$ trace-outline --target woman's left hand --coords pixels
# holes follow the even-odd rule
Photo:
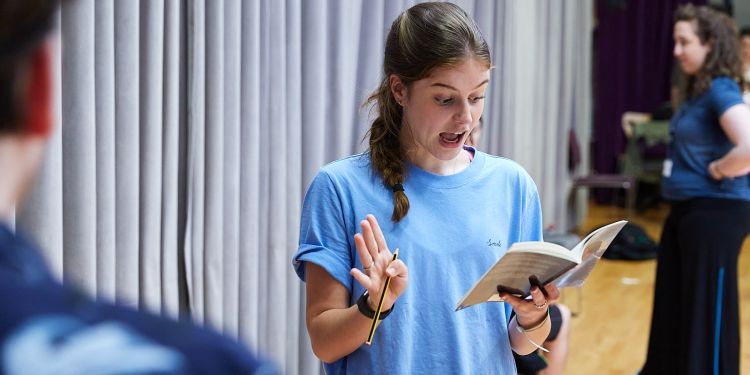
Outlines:
[[[711,161],[713,162],[710,162],[707,169],[708,171],[709,176],[714,180],[718,181],[723,179],[724,177],[721,173],[716,165],[716,161]]]
[[[557,301],[560,296],[560,291],[554,284],[549,284],[544,287],[544,292],[537,286],[532,287],[530,291],[532,299],[522,299],[507,293],[501,293],[500,296],[506,302],[511,305],[517,316],[517,323],[523,328],[528,328],[536,326],[546,318],[547,312],[549,305]]]

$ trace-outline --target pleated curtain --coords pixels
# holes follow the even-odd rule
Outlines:
[[[539,189],[545,228],[559,233],[575,227],[585,213],[585,192],[582,206],[580,197],[571,196],[572,176],[588,173],[589,150],[588,144],[591,132],[592,107],[591,67],[593,22],[592,1],[539,1],[504,1],[496,5],[501,10],[491,21],[482,16],[485,12],[477,13],[478,21],[489,21],[480,26],[484,31],[494,28],[492,48],[497,68],[493,72],[487,111],[487,121],[490,125],[485,133],[488,148],[491,153],[509,157],[522,165],[534,179]],[[568,171],[568,131],[575,130],[581,149],[581,162],[575,171]]]
[[[292,271],[291,258],[296,249],[302,198],[309,182],[323,164],[367,148],[363,139],[373,114],[361,105],[380,82],[384,39],[393,19],[415,1],[381,0],[68,0],[62,6],[56,39],[57,117],[59,125],[49,147],[41,175],[26,204],[18,209],[16,224],[38,240],[55,274],[95,296],[170,316],[186,316],[240,340],[273,359],[285,374],[319,374],[321,366],[312,353],[304,322],[304,286]],[[467,0],[456,2],[474,16],[490,45],[494,63],[487,99],[482,150],[517,160],[529,171],[539,187],[546,222],[562,229],[571,225],[568,208],[570,177],[567,167],[567,130],[575,127],[583,145],[588,141],[591,109],[590,88],[591,0],[558,2],[553,0],[517,1]]]
[[[34,191],[18,213],[17,224],[35,237],[42,246],[51,268],[66,282],[72,282],[93,295],[133,306],[177,316],[180,304],[180,278],[185,276],[179,260],[184,236],[184,167],[186,114],[184,18],[180,1],[148,1],[76,0],[64,2],[56,35],[58,100],[56,112],[59,125],[48,149],[45,164]]]

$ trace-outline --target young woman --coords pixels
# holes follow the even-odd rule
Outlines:
[[[705,7],[686,5],[676,11],[674,29],[674,54],[688,80],[683,102],[671,120],[672,141],[663,172],[662,195],[673,204],[663,229],[658,260],[652,321],[647,360],[641,374],[739,374],[739,316],[737,274],[737,260],[742,243],[750,229],[750,179],[747,174],[750,169],[750,110],[743,103],[740,88],[742,82],[737,30],[732,20],[726,15]]]
[[[377,105],[379,115],[370,127],[368,152],[331,163],[321,169],[306,193],[301,223],[300,245],[293,263],[298,274],[307,284],[307,326],[315,354],[325,362],[327,373],[473,373],[516,374],[511,349],[524,355],[536,349],[535,343],[543,343],[550,330],[548,304],[556,300],[560,292],[553,286],[532,289],[532,300],[503,295],[517,316],[510,320],[502,305],[487,303],[456,312],[455,304],[514,241],[540,240],[542,231],[540,206],[536,187],[526,172],[513,161],[484,154],[464,144],[483,111],[485,91],[489,82],[491,63],[488,46],[472,19],[456,5],[448,3],[421,3],[402,13],[393,23],[385,43],[383,82],[370,100]],[[372,346],[364,345],[385,276],[392,278],[383,309],[388,313],[381,321]],[[391,262],[394,249],[399,248],[399,259]]]

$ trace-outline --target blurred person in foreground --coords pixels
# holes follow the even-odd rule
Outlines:
[[[56,374],[83,373],[90,374],[244,373],[274,373],[274,369],[248,352],[243,346],[208,330],[118,306],[94,301],[75,289],[62,285],[51,275],[34,243],[10,227],[16,205],[30,189],[33,179],[40,167],[45,147],[53,131],[51,118],[52,102],[52,45],[48,37],[59,3],[51,0],[0,0],[0,374]]]

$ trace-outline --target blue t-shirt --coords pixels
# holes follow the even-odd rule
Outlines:
[[[734,145],[728,138],[721,127],[719,119],[724,112],[735,105],[743,103],[739,85],[733,80],[726,76],[713,79],[711,87],[706,93],[685,102],[673,117],[670,124],[671,143],[669,148],[667,163],[672,162],[671,173],[665,172],[662,183],[662,195],[668,200],[683,200],[698,197],[750,200],[750,180],[747,175],[715,181],[711,177],[708,172],[709,163],[724,156]]]
[[[369,213],[376,215],[391,251],[399,247],[399,256],[409,268],[409,286],[397,301],[392,313],[380,324],[371,347],[364,345],[335,363],[324,364],[328,374],[359,374],[382,373],[407,374],[515,374],[515,365],[510,346],[504,304],[486,303],[455,312],[455,305],[513,242],[540,240],[542,231],[541,210],[536,186],[526,172],[513,161],[475,151],[474,160],[464,171],[450,176],[435,175],[409,164],[404,188],[410,202],[410,211],[397,225],[390,221],[393,204],[393,194],[375,173],[366,154],[357,155],[328,164],[317,174],[307,192],[302,212],[299,249],[292,262],[300,279],[305,280],[305,262],[312,262],[322,267],[334,278],[351,291],[349,303],[353,305],[365,289],[348,273],[352,267],[362,268],[352,239],[359,230],[359,223]]]
[[[203,328],[114,305],[92,301],[80,292],[59,283],[51,276],[34,245],[0,222],[0,374],[71,373],[122,374],[272,374],[277,372],[268,362],[259,360],[238,343]]]

